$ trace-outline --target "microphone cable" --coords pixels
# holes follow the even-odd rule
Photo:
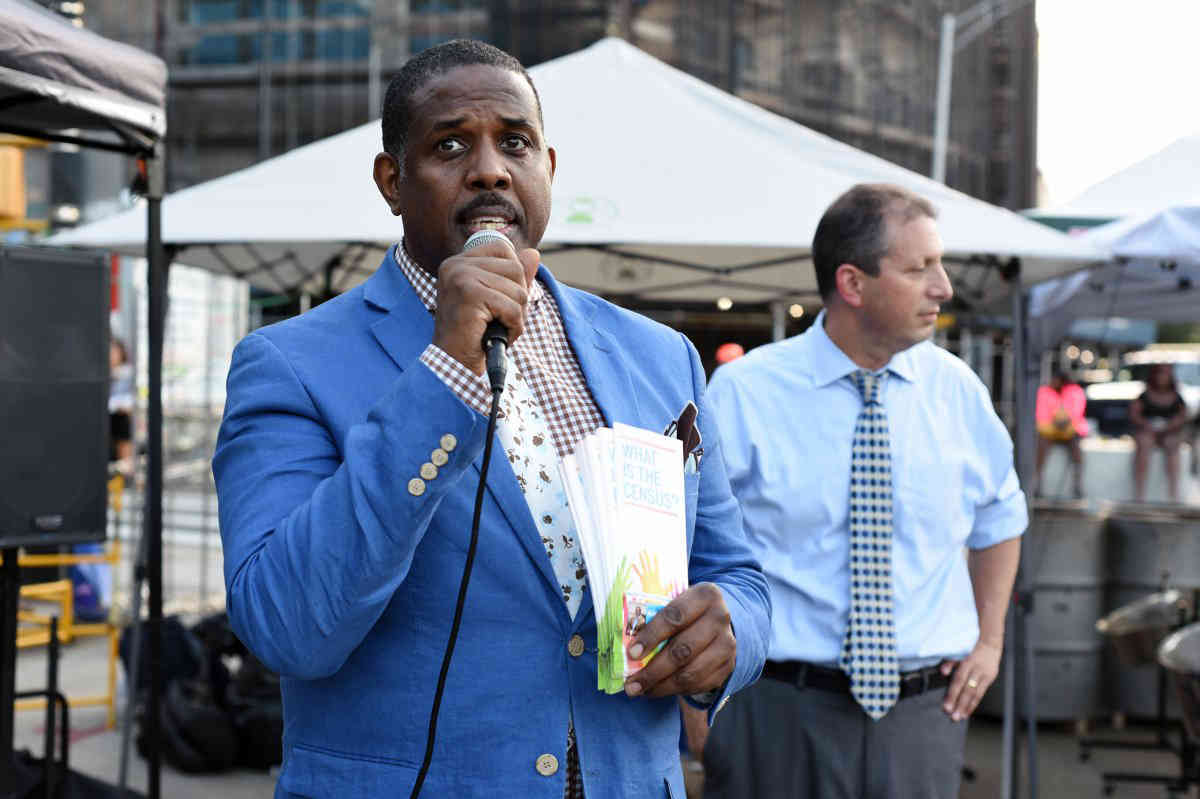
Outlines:
[[[492,321],[485,336],[485,345],[487,369],[492,395],[484,449],[475,500],[471,532],[453,619],[434,696],[428,727],[426,748],[421,766],[409,799],[417,799],[431,763],[435,741],[438,717],[444,689],[462,618],[466,595],[477,549],[482,503],[499,409],[499,401],[505,384],[507,334],[499,324]]]

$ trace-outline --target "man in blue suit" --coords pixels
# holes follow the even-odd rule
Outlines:
[[[519,62],[486,44],[458,41],[427,50],[410,61],[388,87],[383,120],[384,150],[375,159],[374,180],[405,232],[367,283],[293,320],[257,331],[238,344],[229,376],[226,409],[213,464],[219,497],[229,612],[236,632],[259,658],[282,675],[285,713],[284,762],[276,796],[333,797],[408,796],[423,760],[432,703],[467,551],[490,398],[480,341],[489,320],[505,323],[513,341],[504,409],[483,497],[478,549],[439,716],[436,744],[422,795],[612,799],[683,796],[676,695],[715,713],[728,696],[757,678],[765,658],[770,609],[765,580],[747,547],[703,394],[705,377],[695,349],[681,334],[556,282],[535,251],[547,224],[556,154],[543,140],[540,100]],[[597,691],[596,619],[570,516],[562,505],[555,463],[594,428],[619,422],[661,431],[689,401],[696,402],[706,457],[685,475],[690,587],[642,628],[628,650],[633,658],[664,640],[665,648],[615,696]],[[510,241],[461,252],[471,232],[498,228]]]

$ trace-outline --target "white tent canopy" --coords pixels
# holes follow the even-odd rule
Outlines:
[[[1032,344],[1035,348],[1049,347],[1064,334],[1073,320],[1082,317],[1152,319],[1158,321],[1194,321],[1200,317],[1200,202],[1131,216],[1087,231],[1078,238],[1109,252],[1118,260],[1114,264],[1078,273],[1034,287],[1031,292],[1030,313],[1035,334]]]
[[[1166,148],[1092,186],[1066,205],[1032,211],[1032,218],[1051,218],[1114,220],[1079,235],[1079,240],[1111,253],[1118,262],[1036,286],[1031,293],[1030,313],[1034,333],[1030,344],[1037,349],[1049,347],[1062,337],[1073,320],[1084,317],[1148,319],[1158,321],[1193,321],[1200,317],[1200,295],[1195,288],[1200,281],[1200,133],[1178,139]]]
[[[1020,258],[1023,282],[1037,282],[1106,258],[1102,251],[829,138],[730,95],[666,65],[619,39],[605,39],[590,47],[531,69],[545,109],[547,139],[558,151],[553,214],[541,249],[559,279],[603,293],[667,300],[708,300],[725,294],[736,301],[762,301],[815,294],[815,281],[808,262],[809,244],[821,213],[834,197],[856,183],[886,181],[909,187],[938,206],[947,254],[961,263]],[[372,159],[381,148],[379,123],[372,122],[221,178],[172,194],[164,204],[164,242],[187,250],[181,261],[242,277],[267,290],[320,289],[333,273],[332,287],[343,289],[375,269],[383,245],[401,238],[401,223],[389,213],[370,178]],[[132,210],[55,237],[54,243],[142,252],[145,214]]]
[[[110,149],[150,148],[165,132],[166,65],[158,57],[69,24],[63,17],[26,0],[0,0],[0,107],[4,130],[42,138],[48,130],[57,132],[56,141],[71,139]]]
[[[1091,186],[1074,199],[1060,206],[1033,210],[1030,215],[1037,217],[1058,217],[1107,221],[1156,213],[1165,208],[1189,204],[1200,204],[1200,132],[1177,140],[1162,150]]]

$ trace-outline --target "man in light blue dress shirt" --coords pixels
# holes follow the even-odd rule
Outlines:
[[[895,186],[856,186],[829,207],[814,236],[813,260],[825,309],[805,334],[758,349],[716,371],[708,392],[720,427],[731,484],[743,510],[745,529],[768,578],[775,608],[765,677],[741,695],[717,721],[705,745],[706,797],[957,797],[967,720],[998,673],[1006,612],[1028,513],[1013,465],[1012,440],[994,411],[986,388],[963,362],[929,342],[940,306],[952,297],[931,204]],[[892,696],[871,715],[850,691],[848,624],[853,613],[851,581],[852,507],[858,500],[851,500],[852,446],[866,397],[855,380],[877,382],[884,424],[869,429],[881,433],[890,462],[890,495],[883,495],[885,525],[881,577],[890,583],[877,617],[895,643],[891,669],[879,667]]]

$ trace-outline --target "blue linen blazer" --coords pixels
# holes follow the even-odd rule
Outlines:
[[[276,797],[401,797],[409,794],[424,753],[429,712],[462,574],[487,420],[464,404],[418,358],[432,338],[433,321],[390,254],[368,282],[294,319],[256,331],[237,345],[229,375],[225,412],[212,465],[218,492],[229,613],[236,633],[265,664],[281,674],[285,714],[284,761]],[[567,721],[572,714],[588,799],[684,797],[678,754],[679,726],[675,701],[601,694],[596,688],[596,619],[589,593],[572,621],[522,493],[498,444],[489,467],[476,560],[440,714],[437,741],[423,796],[563,797]],[[725,697],[757,679],[769,644],[770,608],[766,582],[744,539],[741,518],[726,477],[718,437],[703,399],[704,375],[697,353],[682,334],[585,293],[559,285],[543,266],[538,274],[559,305],[567,334],[605,421],[662,430],[689,399],[696,402],[706,452],[699,473],[686,475],[689,578],[720,585],[730,611],[739,649]],[[418,497],[406,489],[447,433],[457,440],[447,462]],[[558,760],[558,770],[544,777],[534,764],[547,753]],[[578,633],[587,644],[582,656],[571,656],[567,642]]]

